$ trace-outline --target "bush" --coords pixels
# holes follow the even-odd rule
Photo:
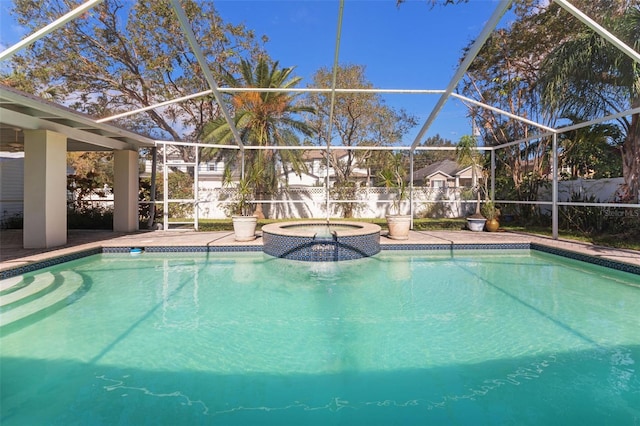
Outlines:
[[[5,213],[0,221],[0,229],[23,229],[23,218],[21,214],[17,213],[11,216],[6,215],[7,211],[5,209]]]
[[[190,199],[194,198],[194,184],[193,177],[187,173],[178,171],[168,174],[169,199]],[[191,218],[194,216],[193,203],[187,203],[171,202],[169,205],[169,218]],[[163,190],[163,178],[160,174],[156,179],[156,201],[160,203],[155,205],[155,212],[154,214],[155,222],[161,221],[164,213],[162,201],[164,197]],[[138,197],[139,201],[150,201],[151,197],[150,191],[151,187],[150,178],[140,179]],[[147,228],[147,222],[152,209],[152,204],[141,204],[139,208],[139,221],[141,225],[141,230]]]
[[[605,213],[602,207],[568,206],[560,206],[558,211],[559,215],[559,227],[568,230],[576,230],[582,233],[587,234],[600,233],[606,230],[609,222],[605,220]],[[593,196],[584,196],[577,193],[573,193],[570,200],[572,202],[596,203],[600,201]]]
[[[113,210],[100,207],[85,207],[80,210],[69,210],[67,213],[67,225],[69,229],[96,229],[113,230]]]

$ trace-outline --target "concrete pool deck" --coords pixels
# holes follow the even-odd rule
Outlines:
[[[262,240],[260,231],[256,240],[248,242],[235,242],[232,231],[208,232],[182,231],[141,231],[127,234],[108,231],[69,230],[67,244],[63,246],[49,249],[23,249],[22,244],[22,230],[3,230],[0,234],[0,271],[3,271],[91,249],[115,247],[158,247],[169,246],[182,247],[186,246],[207,247],[262,246]],[[391,240],[382,234],[380,242],[382,249],[398,246],[422,244],[437,245],[480,244],[526,244],[533,243],[548,247],[564,250],[601,259],[613,261],[640,267],[640,251],[609,248],[586,243],[566,240],[554,240],[550,238],[521,233],[503,232],[492,233],[484,232],[461,231],[411,231],[408,241]]]

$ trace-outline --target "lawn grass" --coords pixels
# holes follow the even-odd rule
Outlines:
[[[562,239],[586,242],[607,247],[636,250],[640,251],[640,235],[636,232],[630,232],[626,234],[586,234],[578,231],[559,229],[558,233],[558,237]],[[549,237],[553,235],[550,227],[538,226],[504,225],[500,228],[506,231],[520,232]]]
[[[464,228],[466,223],[466,219],[414,219],[414,230],[460,230]],[[199,231],[232,231],[233,228],[231,219],[199,219]],[[331,219],[331,221],[338,221],[345,220],[355,222],[364,222],[376,224],[387,230],[386,218],[377,218],[375,219]],[[308,221],[314,219],[288,219],[284,220],[268,219],[258,219],[257,230],[263,226],[270,223],[290,221]]]
[[[627,234],[614,234],[586,235],[577,231],[565,230],[559,230],[559,237],[563,239],[579,241],[610,247],[627,249],[640,250],[640,235],[632,231]],[[443,230],[463,230],[466,225],[466,219],[428,219],[420,218],[414,220],[414,230],[420,231]],[[551,237],[552,233],[550,227],[529,225],[525,226],[516,223],[501,224],[501,230],[526,233]],[[231,219],[199,219],[199,231],[233,231]],[[382,218],[374,219],[330,219],[334,221],[346,220],[357,222],[365,222],[377,224],[383,229],[387,229],[386,219]],[[271,219],[259,219],[257,227],[259,229],[266,224],[278,222],[292,221],[292,219],[281,220]],[[296,219],[302,221],[307,221],[313,219]]]

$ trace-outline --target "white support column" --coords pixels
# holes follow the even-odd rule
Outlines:
[[[113,223],[114,231],[119,232],[132,232],[138,230],[138,191],[139,181],[138,152],[129,150],[122,150],[118,151],[114,151],[114,214]]]
[[[493,148],[490,153],[491,167],[491,184],[490,197],[491,201],[495,201],[495,184],[496,178],[495,174],[496,170],[496,162],[495,151]]]
[[[65,135],[46,130],[24,130],[25,161],[24,166],[24,219],[23,244],[25,248],[48,248],[64,245],[67,241],[67,203],[66,165],[67,139]]]
[[[553,170],[553,181],[551,185],[551,236],[554,240],[558,240],[558,134],[554,132],[551,144],[551,167]]]
[[[558,191],[558,147],[557,134],[554,132],[552,142],[552,174],[553,178],[552,185],[552,237],[554,240],[558,240],[558,218]]]

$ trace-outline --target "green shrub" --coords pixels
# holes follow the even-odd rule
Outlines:
[[[86,207],[81,210],[69,210],[67,213],[67,225],[69,229],[96,229],[113,230],[113,210],[100,207]]]
[[[3,215],[0,221],[0,229],[23,229],[23,215],[16,213],[14,215],[8,216],[6,214],[7,213],[5,210],[5,215]]]

